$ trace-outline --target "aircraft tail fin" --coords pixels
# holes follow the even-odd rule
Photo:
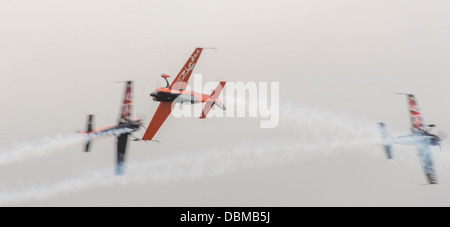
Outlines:
[[[218,98],[226,83],[225,81],[221,81],[214,91],[211,94],[207,100],[206,99],[205,105],[202,111],[202,113],[200,117],[200,119],[202,119],[206,118],[207,115],[213,106],[214,105],[215,105],[224,110],[226,110],[226,107],[224,106],[222,101],[218,99]]]
[[[387,158],[389,159],[393,159],[392,146],[390,142],[389,141],[389,136],[388,134],[384,123],[380,122],[379,124],[382,140],[384,149],[386,153]]]
[[[92,133],[93,127],[93,123],[94,115],[90,114],[89,116],[88,114],[87,122],[86,131],[85,131],[88,135],[91,131]],[[89,150],[90,144],[91,142],[89,138],[85,145],[85,150],[83,151],[88,152]]]

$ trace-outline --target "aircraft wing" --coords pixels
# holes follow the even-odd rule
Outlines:
[[[126,149],[128,138],[128,134],[121,134],[121,135],[116,138],[118,138],[117,143],[117,162],[116,173],[117,175],[121,175],[123,174],[125,158]]]
[[[188,81],[197,62],[200,56],[203,49],[204,48],[196,48],[192,54],[178,74],[177,76],[172,83],[169,88],[174,89],[180,89],[185,90],[188,84]]]
[[[416,99],[414,95],[412,94],[408,94],[407,96],[411,121],[413,131],[423,131],[424,129],[425,124],[419,107]]]
[[[158,107],[151,121],[148,126],[146,131],[142,138],[142,140],[152,140],[155,135],[164,122],[172,111],[172,103],[166,102],[161,102]]]
[[[436,184],[438,183],[437,178],[433,164],[429,145],[425,143],[423,143],[417,145],[417,149],[420,161],[425,174],[427,177],[429,184]]]

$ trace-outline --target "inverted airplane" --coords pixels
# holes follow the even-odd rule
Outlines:
[[[126,81],[125,90],[121,111],[118,123],[106,126],[93,130],[93,115],[88,115],[87,124],[87,130],[78,132],[87,136],[87,141],[85,145],[85,152],[88,152],[91,144],[91,139],[100,136],[113,135],[117,137],[117,157],[116,174],[121,176],[124,172],[124,167],[126,148],[129,135],[133,132],[138,130],[141,125],[142,127],[141,119],[131,119],[132,101],[132,81]],[[136,138],[135,141],[140,140]]]
[[[166,80],[166,87],[159,87],[150,94],[154,101],[160,102],[160,103],[151,121],[148,126],[146,131],[141,140],[152,140],[159,129],[172,111],[172,107],[177,103],[186,104],[205,103],[200,119],[204,119],[214,105],[215,105],[224,110],[226,109],[222,102],[218,98],[222,90],[226,83],[225,81],[221,81],[211,95],[207,95],[191,91],[186,90],[188,83],[188,81],[199,58],[202,52],[203,48],[196,48],[174,80],[170,85],[168,79],[170,76],[166,74],[160,76]]]
[[[438,183],[436,174],[432,159],[430,150],[430,146],[440,146],[441,138],[437,135],[428,132],[436,126],[432,124],[426,126],[416,100],[415,96],[412,94],[402,94],[407,96],[407,100],[408,100],[412,134],[404,136],[396,137],[390,137],[387,132],[384,123],[379,123],[384,149],[386,153],[388,159],[393,159],[393,154],[391,149],[392,143],[404,145],[411,145],[416,146],[421,165],[427,178],[429,184],[436,184]]]

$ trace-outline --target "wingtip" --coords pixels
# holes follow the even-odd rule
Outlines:
[[[206,49],[218,51],[218,48],[214,47],[197,47],[197,49],[205,50]]]
[[[407,95],[408,96],[413,95],[408,93],[395,92],[395,94],[403,95]]]

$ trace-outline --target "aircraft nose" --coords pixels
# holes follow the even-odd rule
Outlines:
[[[157,96],[157,94],[153,92],[149,95],[153,97]]]

